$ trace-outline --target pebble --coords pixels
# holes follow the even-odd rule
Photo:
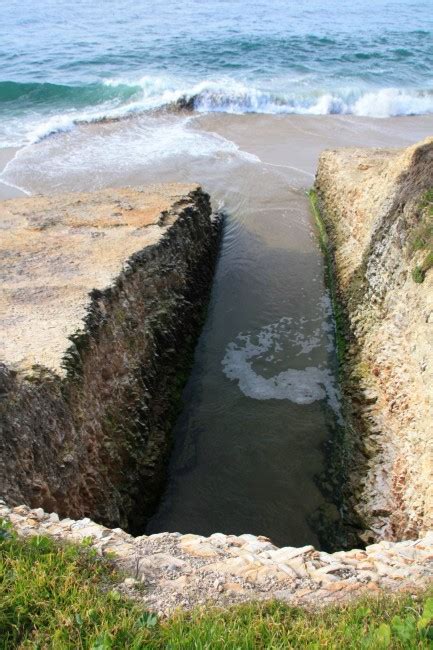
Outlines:
[[[129,577],[123,581],[123,584],[127,587],[133,587],[137,584],[138,584],[136,579]]]

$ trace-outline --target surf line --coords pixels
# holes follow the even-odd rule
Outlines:
[[[270,166],[285,168],[294,170],[310,177],[314,178],[315,176],[314,174],[305,170],[289,165],[279,164],[262,161],[261,160],[262,164]]]
[[[17,150],[11,159],[9,159],[3,168],[0,173],[0,182],[1,184],[23,192],[24,195],[30,196],[31,192],[7,180],[3,179],[3,176],[10,164],[14,162],[20,153],[22,151],[27,147],[25,146],[18,148]]]

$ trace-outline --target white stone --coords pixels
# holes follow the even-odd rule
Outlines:
[[[171,571],[178,570],[187,564],[185,561],[177,557],[162,553],[157,553],[152,555],[146,556],[139,560],[138,566],[141,571],[149,569],[154,570],[162,569]]]
[[[243,534],[239,536],[239,538],[244,540],[247,542],[256,542],[258,537],[251,534]]]
[[[92,537],[90,538],[102,539],[104,536],[104,528],[96,524],[92,524],[94,525],[89,525],[85,527],[81,527],[77,530],[75,529],[74,533],[79,536],[83,538]]]
[[[269,550],[273,550],[274,546],[269,542],[265,542],[256,540],[258,541],[252,542],[248,542],[243,548],[248,551],[252,553],[258,553]]]
[[[78,529],[83,528],[89,525],[95,523],[91,521],[90,518],[84,518],[76,521],[72,521],[71,526],[72,529]]]
[[[123,584],[127,587],[132,587],[136,585],[137,584],[137,580],[133,578],[129,577],[123,581]]]
[[[299,547],[301,548],[289,547],[283,547],[275,551],[268,551],[271,558],[278,562],[288,562],[293,559],[299,556],[308,554],[315,550],[314,547],[309,545],[310,546]]]
[[[38,508],[31,510],[31,514],[32,514],[40,521],[42,521],[45,517],[45,513],[43,509],[41,508]]]
[[[433,547],[433,529],[432,531],[428,531],[422,539],[417,541],[418,544],[422,544],[423,543],[428,546],[428,545],[432,545]]]
[[[315,570],[316,575],[317,574],[326,574],[333,573],[337,571],[351,571],[346,565],[340,564],[338,564],[334,563],[336,564],[326,565],[321,567]]]
[[[284,564],[280,563],[276,565],[279,571],[281,571],[287,574],[290,578],[295,579],[298,577],[298,576],[295,570],[289,566],[288,566]]]

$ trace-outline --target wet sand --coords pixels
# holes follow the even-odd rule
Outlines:
[[[197,117],[197,124],[203,129],[214,132],[238,144],[242,149],[260,157],[262,163],[272,165],[282,165],[281,169],[286,169],[288,177],[292,179],[294,184],[310,186],[316,170],[318,157],[323,149],[341,147],[404,147],[433,134],[433,115],[396,117],[383,119],[336,115],[316,116],[286,115],[276,116],[250,114],[245,115],[209,114]]]
[[[14,198],[22,196],[26,196],[25,192],[6,183],[0,179],[0,201],[5,200],[10,198]],[[4,170],[7,164],[12,160],[19,149],[17,148],[8,147],[6,148],[0,149],[0,175]]]
[[[199,181],[207,177],[205,166],[213,170],[225,151],[222,145],[220,155],[213,150],[209,158],[200,150],[196,156],[194,140],[179,150],[175,132],[172,141],[159,143],[164,155],[158,155],[158,146],[147,146],[152,139],[152,131],[159,126],[185,123],[185,115],[160,113],[143,115],[118,121],[83,125],[75,129],[72,133],[58,134],[19,150],[12,148],[0,149],[0,185],[3,198],[17,195],[16,185],[31,193],[52,193],[71,190],[84,191],[111,185],[134,184],[168,178],[189,177],[189,171],[193,169]],[[297,115],[231,115],[222,113],[194,114],[180,133],[216,136],[228,143],[235,143],[241,150],[259,157],[262,164],[278,169],[296,187],[309,187],[313,180],[320,152],[327,148],[346,146],[361,147],[403,147],[433,134],[433,115],[396,117],[383,119],[338,115],[313,116]],[[157,131],[155,141],[161,135]],[[4,167],[12,160],[5,172]]]

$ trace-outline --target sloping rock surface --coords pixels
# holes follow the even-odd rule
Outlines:
[[[24,502],[73,516],[91,515],[106,524],[141,530],[161,491],[170,443],[170,432],[185,374],[201,324],[210,288],[218,248],[219,220],[212,217],[209,197],[197,185],[171,185],[105,190],[94,193],[25,198],[4,202],[0,207],[2,281],[0,334],[2,343],[0,362],[0,491],[12,505]]]

